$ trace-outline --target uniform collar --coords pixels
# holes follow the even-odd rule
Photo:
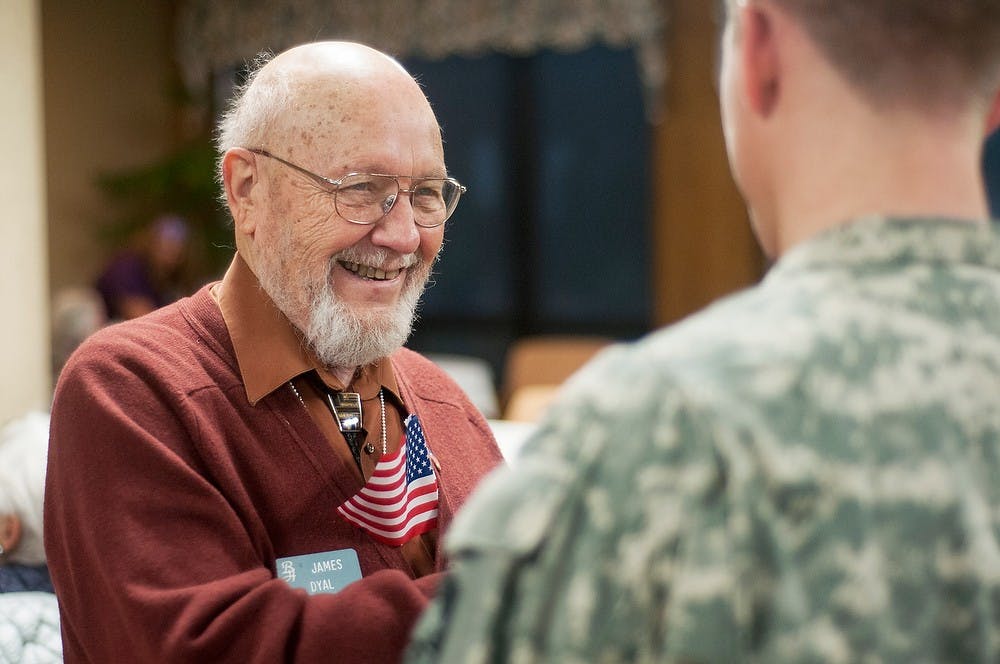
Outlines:
[[[232,341],[241,375],[249,402],[255,405],[259,400],[278,389],[297,376],[314,371],[326,386],[333,390],[351,389],[360,393],[363,399],[375,398],[381,386],[398,396],[398,389],[389,358],[383,358],[358,370],[349,385],[345,385],[319,364],[306,346],[299,331],[277,307],[261,286],[256,276],[237,252],[223,279],[213,291]]]
[[[766,280],[771,281],[811,271],[829,269],[858,269],[871,270],[880,265],[894,266],[913,262],[934,263],[959,263],[983,265],[1000,270],[1000,236],[992,223],[936,217],[886,217],[874,215],[860,218],[821,233],[793,248],[776,262]]]

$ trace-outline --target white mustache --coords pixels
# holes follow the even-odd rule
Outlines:
[[[355,247],[350,247],[340,252],[333,257],[333,261],[352,263],[367,266],[387,272],[409,268],[419,264],[421,259],[416,253],[402,255],[383,249],[368,250]]]

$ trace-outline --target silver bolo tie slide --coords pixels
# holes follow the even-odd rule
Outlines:
[[[327,391],[327,399],[337,421],[339,429],[344,436],[355,460],[360,468],[361,464],[361,452],[358,438],[363,426],[363,421],[360,394],[353,392],[338,392],[331,394]]]

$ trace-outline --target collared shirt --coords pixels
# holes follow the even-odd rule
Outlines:
[[[342,461],[344,468],[356,478],[359,491],[370,477],[383,452],[383,414],[385,426],[384,451],[390,454],[399,449],[403,435],[403,420],[407,411],[399,393],[391,362],[385,358],[357,370],[348,385],[344,385],[336,376],[321,365],[307,348],[299,332],[262,289],[256,276],[240,255],[236,254],[223,280],[211,291],[219,305],[232,341],[249,402],[254,405],[270,393],[283,389],[293,390]],[[357,464],[328,403],[327,392],[347,391],[359,393],[362,403],[362,428],[358,441],[361,448],[361,469]],[[418,577],[433,571],[437,532],[432,532],[403,544],[403,552]],[[379,396],[380,390],[384,401],[384,412]]]

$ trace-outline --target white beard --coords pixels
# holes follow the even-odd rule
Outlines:
[[[262,287],[279,309],[295,324],[294,311],[304,313],[298,319],[305,342],[324,367],[331,370],[364,366],[392,353],[405,343],[411,331],[420,297],[430,276],[431,266],[414,254],[403,257],[403,265],[407,266],[404,285],[398,302],[391,308],[367,309],[363,304],[353,307],[337,299],[331,286],[331,274],[341,260],[376,266],[386,265],[390,253],[384,250],[362,250],[352,246],[330,259],[322,279],[304,285],[300,293],[292,293],[280,275],[293,273],[295,267],[285,263],[285,255],[281,252],[259,267],[257,276]]]
[[[415,258],[405,277],[406,281],[397,303],[392,309],[376,311],[362,309],[358,310],[338,300],[329,286],[317,289],[309,297],[309,321],[303,333],[308,344],[321,363],[328,368],[350,368],[367,365],[394,352],[406,342],[416,319],[419,300],[429,275],[429,268]],[[346,252],[331,260],[327,273],[336,268],[337,258],[373,265],[381,265],[384,259],[370,255],[363,260],[358,257],[345,257]]]

